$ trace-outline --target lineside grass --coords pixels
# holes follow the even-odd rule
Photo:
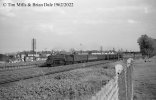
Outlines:
[[[12,100],[56,100],[88,100],[99,91],[100,91],[101,87],[103,86],[115,75],[114,64],[106,64],[104,65],[99,65],[87,68],[76,69],[74,70],[69,71],[41,77],[33,79],[26,80],[2,86],[0,86],[0,99],[5,100],[9,99]]]

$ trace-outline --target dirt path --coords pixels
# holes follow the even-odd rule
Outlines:
[[[137,60],[135,61],[134,74],[134,100],[156,100],[156,59],[151,59],[151,62],[144,62],[144,60]]]

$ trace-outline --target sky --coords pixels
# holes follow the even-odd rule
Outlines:
[[[21,51],[26,50],[31,50],[31,45],[32,37],[36,39],[36,51],[47,50],[68,50],[72,48],[79,50],[90,50],[95,49],[99,50],[102,45],[103,50],[107,50],[115,48],[116,50],[121,49],[126,50],[139,51],[139,47],[137,43],[137,39],[142,35],[146,33],[149,37],[156,38],[156,0],[0,0],[0,53],[4,53]],[[39,3],[37,4],[50,3],[52,4],[57,3],[72,3],[75,5],[72,7],[58,7],[54,6],[50,7],[32,7],[34,6],[28,7],[8,6],[3,6],[4,3],[23,3],[27,4],[30,3]]]

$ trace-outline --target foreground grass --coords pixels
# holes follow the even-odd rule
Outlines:
[[[89,98],[101,89],[102,85],[103,86],[114,76],[115,72],[113,67],[113,64],[109,64],[105,65],[100,65],[89,68],[78,69],[70,71],[59,73],[52,75],[42,77],[28,80],[22,81],[12,84],[10,84],[3,86],[0,87],[0,99],[5,100],[51,100],[89,100]]]
[[[156,57],[154,57],[150,59],[150,62],[144,62],[146,61],[142,59],[138,60],[135,61],[134,77],[134,100],[156,100]]]

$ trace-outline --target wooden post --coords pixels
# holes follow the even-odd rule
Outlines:
[[[123,70],[123,66],[120,64],[118,64],[115,66],[116,76],[117,89],[118,94],[117,95],[117,99],[115,100],[119,100],[119,91],[118,82],[118,78],[121,73]]]
[[[128,84],[130,84],[130,86],[129,86],[130,88],[129,89],[131,89],[131,91],[130,90],[126,90],[126,96],[129,97],[128,100],[133,100],[133,81],[132,81],[132,71],[133,71],[133,66],[132,67],[133,59],[132,58],[130,58],[127,60],[127,68],[126,69],[129,69],[126,72],[130,72],[128,73],[128,77],[129,79],[126,79],[126,82],[127,80],[131,80],[129,81],[130,83],[126,83],[127,86],[128,88]],[[128,93],[127,92],[130,91],[131,93],[129,93],[131,97],[128,96]],[[126,75],[127,76],[127,75]],[[130,84],[131,83],[131,84]]]

